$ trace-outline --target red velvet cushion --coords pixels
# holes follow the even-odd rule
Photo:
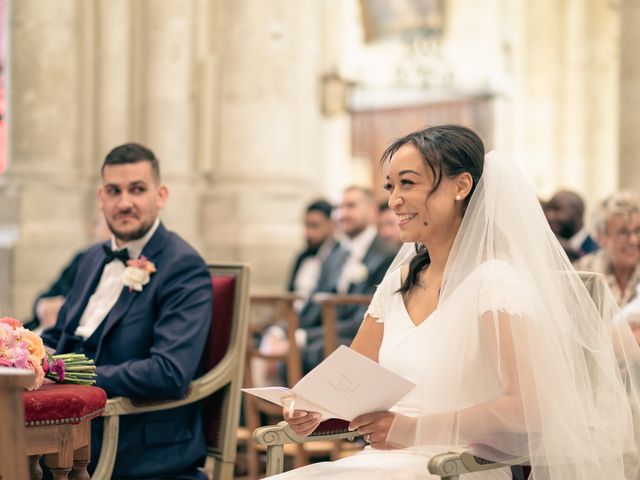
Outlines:
[[[67,384],[45,384],[39,390],[23,392],[23,400],[25,412],[25,423],[29,426],[63,423],[68,424],[76,424],[100,415],[104,409],[107,399],[106,394],[101,388],[92,386],[83,386]]]
[[[211,323],[211,327],[205,348],[203,362],[204,370],[208,371],[219,363],[226,353],[230,343],[235,300],[236,277],[231,275],[213,275],[212,280],[214,296]],[[205,432],[207,439],[207,444],[211,447],[218,447],[220,443],[219,435],[223,402],[225,398],[225,393],[222,389],[202,401],[205,414]]]

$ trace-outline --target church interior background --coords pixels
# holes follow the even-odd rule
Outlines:
[[[132,140],[147,145],[158,154],[171,195],[162,217],[167,226],[196,246],[207,260],[238,260],[252,263],[252,289],[282,291],[293,251],[302,244],[301,215],[306,202],[322,196],[335,201],[345,185],[368,185],[383,199],[378,158],[391,139],[428,124],[459,123],[476,129],[489,147],[503,151],[522,166],[542,199],[563,186],[582,193],[590,206],[620,188],[640,189],[640,74],[640,1],[626,0],[248,0],[0,0],[0,312],[27,319],[34,298],[69,259],[89,242],[88,231],[96,203],[99,167],[106,153],[114,146]]]

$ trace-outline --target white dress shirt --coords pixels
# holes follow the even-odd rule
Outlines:
[[[373,242],[377,234],[377,230],[375,226],[369,226],[359,234],[352,238],[346,238],[340,244],[349,251],[349,255],[342,269],[337,285],[337,289],[338,293],[347,293],[349,288],[350,284],[359,283],[365,280],[368,276],[368,271],[362,262]]]
[[[82,315],[78,326],[75,332],[76,335],[86,339],[90,337],[100,325],[114,306],[118,299],[124,286],[122,276],[126,267],[120,260],[113,260],[104,267],[101,277],[95,291],[90,298],[86,307]],[[130,258],[135,259],[139,258],[144,247],[155,232],[159,225],[159,219],[156,219],[151,229],[141,238],[126,243],[118,249],[113,234],[111,240],[111,249],[116,250],[128,249]]]
[[[577,252],[581,250],[582,245],[588,236],[588,232],[586,228],[582,228],[582,229],[572,236],[568,243],[570,247]]]

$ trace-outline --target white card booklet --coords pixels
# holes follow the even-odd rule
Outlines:
[[[415,384],[392,372],[370,359],[343,345],[341,346],[304,377],[292,389],[281,387],[245,388],[243,391],[282,406],[290,407],[291,401],[294,400],[294,409],[321,413],[323,419],[336,418],[350,421],[362,414],[388,410],[414,388]]]

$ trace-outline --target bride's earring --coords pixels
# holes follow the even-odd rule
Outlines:
[[[460,196],[459,194],[455,196],[455,200],[458,201],[460,201],[462,197],[461,198],[461,194]]]

